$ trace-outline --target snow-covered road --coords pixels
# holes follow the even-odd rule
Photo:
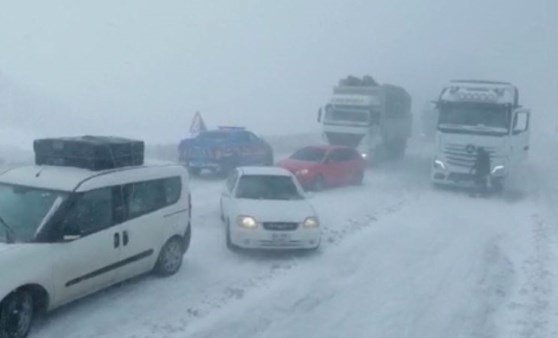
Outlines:
[[[364,186],[336,189],[317,194],[313,201],[321,216],[325,231],[322,248],[316,253],[271,254],[255,253],[230,253],[225,246],[224,231],[218,215],[218,198],[223,181],[200,178],[192,182],[194,201],[194,229],[192,245],[181,271],[171,278],[142,277],[65,307],[41,319],[32,333],[34,337],[342,337],[558,337],[558,311],[556,289],[556,263],[558,175],[547,168],[558,168],[558,163],[555,159],[533,160],[519,189],[498,198],[472,198],[461,192],[433,189],[428,182],[429,161],[422,147],[416,147],[403,162],[370,171]]]

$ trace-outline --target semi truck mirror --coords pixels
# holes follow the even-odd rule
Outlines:
[[[318,113],[317,121],[320,122],[321,122],[322,116],[322,108],[319,108]]]

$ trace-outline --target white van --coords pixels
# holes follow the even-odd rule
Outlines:
[[[98,171],[69,167],[45,166],[32,166],[10,169],[0,173],[0,264],[2,271],[0,282],[0,337],[25,337],[29,332],[34,314],[38,311],[47,311],[69,302],[127,279],[151,271],[166,276],[176,273],[181,266],[184,254],[189,246],[191,235],[191,198],[188,185],[188,173],[182,165],[160,164],[127,167]]]

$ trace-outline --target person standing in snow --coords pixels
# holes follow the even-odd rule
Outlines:
[[[477,185],[480,189],[481,193],[486,194],[488,191],[490,176],[491,165],[490,160],[490,154],[482,147],[478,147],[476,156],[475,163],[472,169],[475,177],[475,181]]]

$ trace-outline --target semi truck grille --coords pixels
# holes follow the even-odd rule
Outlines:
[[[474,166],[477,154],[476,152],[476,148],[471,148],[470,145],[448,144],[444,147],[444,153],[447,163],[450,165],[467,168],[471,168]],[[494,147],[484,147],[486,151],[490,154],[491,160],[493,160],[497,158]]]
[[[264,229],[268,230],[281,231],[292,231],[297,229],[298,227],[298,223],[288,222],[264,222],[263,225]]]
[[[330,132],[325,133],[327,139],[330,144],[342,146],[353,147],[357,147],[360,143],[364,136],[365,135],[359,134],[342,133]]]

